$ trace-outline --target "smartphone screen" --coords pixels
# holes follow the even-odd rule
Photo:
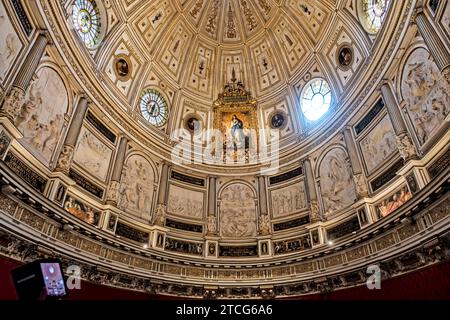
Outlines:
[[[66,289],[63,275],[61,271],[60,264],[58,263],[42,263],[40,264],[45,286],[47,296],[56,297],[62,297],[66,295]]]

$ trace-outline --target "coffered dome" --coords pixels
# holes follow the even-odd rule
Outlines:
[[[379,264],[388,269],[387,276],[401,274],[448,259],[449,215],[450,56],[448,43],[450,3],[444,1],[334,0],[31,0],[0,3],[0,254],[22,261],[30,256],[60,256],[65,264],[77,261],[84,269],[83,278],[105,284],[165,294],[213,298],[246,298],[300,295],[364,284],[367,264]]]

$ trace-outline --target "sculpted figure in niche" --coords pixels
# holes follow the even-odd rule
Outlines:
[[[153,193],[154,176],[152,168],[148,161],[139,155],[133,155],[127,160],[126,165],[122,175],[121,182],[119,189],[119,198],[118,207],[141,218],[150,220],[150,213],[152,205]]]
[[[402,90],[402,94],[406,101],[408,114],[413,123],[413,126],[416,131],[417,137],[421,145],[425,144],[437,131],[441,126],[447,117],[450,111],[450,93],[449,95],[450,86],[448,82],[440,72],[428,51],[423,48],[417,48],[410,56],[403,70]]]
[[[330,215],[337,211],[354,202],[357,198],[354,184],[346,153],[341,149],[336,148],[328,152],[328,153],[322,161],[320,165],[320,182],[325,209],[325,215]]]
[[[220,215],[220,232],[221,236],[226,237],[238,238],[256,236],[257,231],[256,224],[256,206],[253,193],[249,186],[237,183],[239,184],[233,184],[224,189],[221,194]]]

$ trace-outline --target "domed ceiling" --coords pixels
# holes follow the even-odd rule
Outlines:
[[[226,83],[235,75],[238,81],[242,81],[258,102],[264,104],[273,97],[285,97],[285,108],[298,108],[297,101],[303,78],[309,79],[312,72],[329,80],[337,97],[358,69],[368,52],[370,40],[357,18],[356,7],[351,1],[267,0],[234,0],[216,1],[193,0],[163,1],[111,1],[105,1],[102,23],[105,38],[98,50],[91,50],[98,68],[102,70],[118,91],[126,97],[127,103],[135,106],[143,86],[157,83],[156,78],[173,91],[169,96],[179,90],[182,96],[191,98],[201,109],[211,107]],[[131,78],[119,79],[115,71],[114,58],[120,55],[129,56],[132,65]],[[338,67],[338,50],[345,44],[353,50],[352,65]],[[66,16],[70,16],[72,1],[67,1]],[[297,110],[286,110],[290,115],[295,115]],[[290,129],[294,131],[297,124],[293,123]]]
[[[117,35],[130,36],[128,44],[139,48],[146,62],[150,61],[159,67],[166,77],[177,86],[197,95],[210,99],[216,98],[226,82],[231,79],[231,71],[235,70],[237,78],[247,84],[256,97],[267,94],[287,83],[303,66],[302,62],[311,56],[317,44],[323,40],[324,31],[330,24],[336,4],[332,1],[299,1],[247,0],[212,1],[195,0],[191,1],[153,1],[149,4],[141,1],[120,2],[122,9],[126,12],[116,28],[123,30]],[[111,37],[111,42],[118,40]]]
[[[229,82],[242,83],[257,104],[254,124],[259,130],[274,129],[274,120],[283,118],[276,126],[280,151],[290,153],[311,131],[319,132],[330,119],[342,116],[350,101],[375,70],[364,61],[370,56],[376,35],[361,23],[361,2],[350,0],[345,1],[277,0],[235,0],[215,1],[193,0],[161,1],[80,1],[80,5],[91,3],[99,7],[94,9],[100,22],[93,32],[97,32],[95,43],[86,43],[85,36],[76,35],[80,28],[73,1],[67,0],[58,15],[65,16],[67,30],[72,29],[72,45],[67,49],[85,53],[83,60],[90,65],[90,80],[82,81],[88,85],[94,84],[96,88],[86,88],[88,92],[102,91],[112,114],[117,112],[132,126],[140,126],[137,131],[162,143],[161,147],[169,152],[193,116],[198,120],[202,129],[216,129],[216,117],[214,113],[214,103]],[[330,107],[325,109],[326,117],[313,116],[314,122],[302,111],[301,97],[310,81],[317,78],[325,80],[329,92],[321,92]],[[149,89],[159,91],[169,107],[164,113],[165,121],[160,123],[158,119],[149,120],[148,114],[142,114],[141,98]],[[381,19],[387,17],[390,1],[384,1]],[[383,56],[385,50],[379,50],[370,60],[376,60]],[[259,138],[270,144],[270,134]],[[203,143],[208,143],[206,135],[201,135]]]

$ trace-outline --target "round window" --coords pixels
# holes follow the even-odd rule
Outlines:
[[[168,107],[166,101],[162,95],[157,91],[152,89],[148,89],[143,92],[140,101],[140,109],[141,113],[146,120],[151,124],[158,127],[162,126],[166,124],[168,119]]]
[[[332,99],[332,95],[331,90],[329,84],[325,80],[321,79],[313,79],[307,84],[303,90],[301,98],[301,105],[302,111],[304,115],[308,120],[313,121],[319,120],[323,115],[327,113],[331,105]]]

